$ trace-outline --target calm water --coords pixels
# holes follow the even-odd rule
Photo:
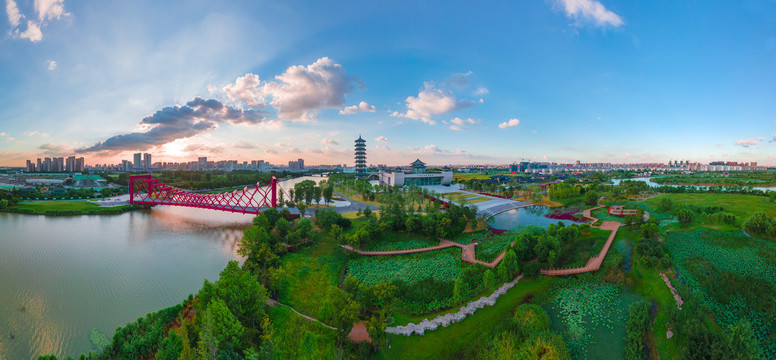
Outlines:
[[[114,329],[147,314],[180,302],[200,288],[204,278],[215,279],[229,260],[236,259],[236,247],[245,226],[250,223],[251,216],[186,208],[158,207],[153,209],[109,216],[50,217],[0,213],[0,323],[0,359],[30,358],[47,353],[76,356],[92,349],[88,334],[94,328],[112,338]]]
[[[618,185],[622,181],[629,180],[646,182],[647,185],[651,187],[665,186],[669,186],[676,187],[683,185],[662,185],[651,181],[651,177],[638,177],[640,178],[622,179],[612,179],[614,185]],[[756,186],[752,188],[759,190],[764,191],[776,191],[776,187],[759,187]],[[707,188],[707,186],[700,186],[686,185],[691,186],[696,189],[700,187]]]
[[[543,206],[530,206],[521,208],[514,209],[495,215],[493,220],[490,224],[492,228],[502,230],[511,230],[523,225],[537,225],[542,227],[546,227],[550,224],[556,224],[560,221],[567,225],[573,224],[574,222],[566,220],[560,220],[547,218],[545,215],[553,210]]]
[[[34,358],[39,355],[52,353],[59,356],[76,356],[94,349],[88,337],[93,328],[111,338],[116,328],[147,314],[181,302],[190,294],[198,292],[204,279],[215,280],[228,261],[238,258],[236,249],[244,228],[251,223],[252,215],[179,207],[160,206],[149,210],[136,211],[114,216],[47,217],[43,216],[0,213],[0,359]],[[308,179],[318,182],[322,177],[304,177],[281,182],[281,186],[288,191],[297,182]]]

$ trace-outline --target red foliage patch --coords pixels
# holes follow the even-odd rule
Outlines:
[[[583,223],[587,221],[583,218],[573,216],[581,211],[576,208],[569,208],[567,209],[558,209],[551,213],[546,214],[545,217],[552,219],[562,220],[566,220]]]

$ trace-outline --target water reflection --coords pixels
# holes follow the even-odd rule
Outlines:
[[[173,305],[199,289],[204,278],[214,280],[229,260],[237,259],[236,250],[244,228],[250,223],[252,216],[188,208],[158,207],[153,209],[110,216],[47,217],[0,213],[0,359],[33,358],[46,353],[53,353],[59,356],[76,355],[93,350],[88,335],[93,327],[111,337],[115,328],[146,314]]]
[[[567,225],[573,224],[574,222],[567,220],[550,219],[544,216],[551,210],[549,208],[542,206],[530,206],[521,208],[514,209],[495,215],[493,220],[490,225],[492,228],[502,230],[511,230],[517,228],[518,226],[533,225],[544,227],[561,222]]]

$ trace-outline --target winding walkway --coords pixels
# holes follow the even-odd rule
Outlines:
[[[547,276],[559,276],[583,273],[598,270],[603,262],[621,224],[615,221],[604,221],[598,228],[602,230],[609,230],[611,232],[606,242],[598,256],[591,257],[584,267],[565,269],[544,269],[540,271],[541,274]],[[583,217],[587,218],[593,223],[597,222],[599,219],[592,217],[591,212],[594,210],[604,207],[604,205],[599,205],[599,206],[589,209],[583,211]]]
[[[493,262],[486,262],[476,259],[476,254],[475,247],[479,244],[475,243],[464,245],[444,239],[440,239],[440,244],[436,246],[423,248],[401,250],[383,251],[366,251],[355,249],[349,245],[340,245],[343,249],[365,256],[380,256],[401,255],[419,253],[440,250],[453,247],[457,247],[462,249],[462,261],[475,264],[481,264],[490,268],[494,268],[500,262],[504,255],[503,251]]]

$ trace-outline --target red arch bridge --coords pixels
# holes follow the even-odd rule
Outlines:
[[[290,196],[279,186],[275,177],[267,184],[257,183],[253,186],[230,192],[211,194],[203,194],[190,192],[168,186],[150,175],[132,175],[129,180],[130,204],[155,205],[165,205],[180,206],[250,214],[257,214],[268,208],[277,208],[280,194],[285,195],[285,199],[292,201]]]

